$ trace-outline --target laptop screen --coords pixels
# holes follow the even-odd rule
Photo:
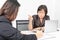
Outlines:
[[[28,22],[29,24],[28,20],[16,20],[16,28],[20,31],[24,31],[28,30]]]

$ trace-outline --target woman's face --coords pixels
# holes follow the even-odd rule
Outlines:
[[[38,11],[38,15],[40,19],[43,19],[45,15],[45,12],[43,8],[42,10]]]

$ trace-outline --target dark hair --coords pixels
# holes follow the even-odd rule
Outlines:
[[[2,7],[0,11],[0,16],[2,16],[2,15],[7,17],[5,18],[9,18],[7,19],[11,21],[13,18],[13,17],[17,15],[18,9],[20,5],[17,0],[7,0]],[[4,12],[5,10],[6,12],[6,13]],[[6,11],[6,10],[7,10],[8,11]]]
[[[41,5],[38,7],[37,14],[39,10],[40,12],[42,9],[46,12],[44,13],[47,14],[47,6],[45,5]]]

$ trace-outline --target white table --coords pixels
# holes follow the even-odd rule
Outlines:
[[[48,35],[45,34],[44,32],[44,36],[42,38],[38,38],[37,40],[60,40],[60,31],[54,32],[52,33],[54,36],[53,37],[49,37]],[[22,34],[30,35],[29,34],[35,34],[33,32],[30,31],[21,31]],[[52,35],[49,35],[52,36]],[[50,33],[51,34],[51,33]],[[48,38],[47,38],[48,37]]]

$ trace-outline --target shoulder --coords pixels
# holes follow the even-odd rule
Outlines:
[[[20,32],[16,29],[12,27],[9,23],[0,23],[0,35],[2,35],[4,37],[12,38],[10,37],[15,38],[16,38],[16,34],[21,38],[22,36],[22,34],[20,34]],[[18,31],[18,35],[17,33]],[[21,36],[21,37],[20,37],[20,36]]]
[[[32,16],[34,19],[38,17],[38,15],[34,15]]]
[[[45,17],[46,20],[50,20],[50,18],[47,14]]]
[[[14,33],[17,31],[15,28],[13,28],[11,24],[3,22],[1,22],[0,25],[0,33],[1,31],[4,35],[4,30],[5,32],[6,33],[13,34]],[[6,34],[6,35],[7,35],[8,34]]]
[[[9,23],[4,22],[0,22],[0,26],[4,28],[7,27],[7,28],[11,26]]]

